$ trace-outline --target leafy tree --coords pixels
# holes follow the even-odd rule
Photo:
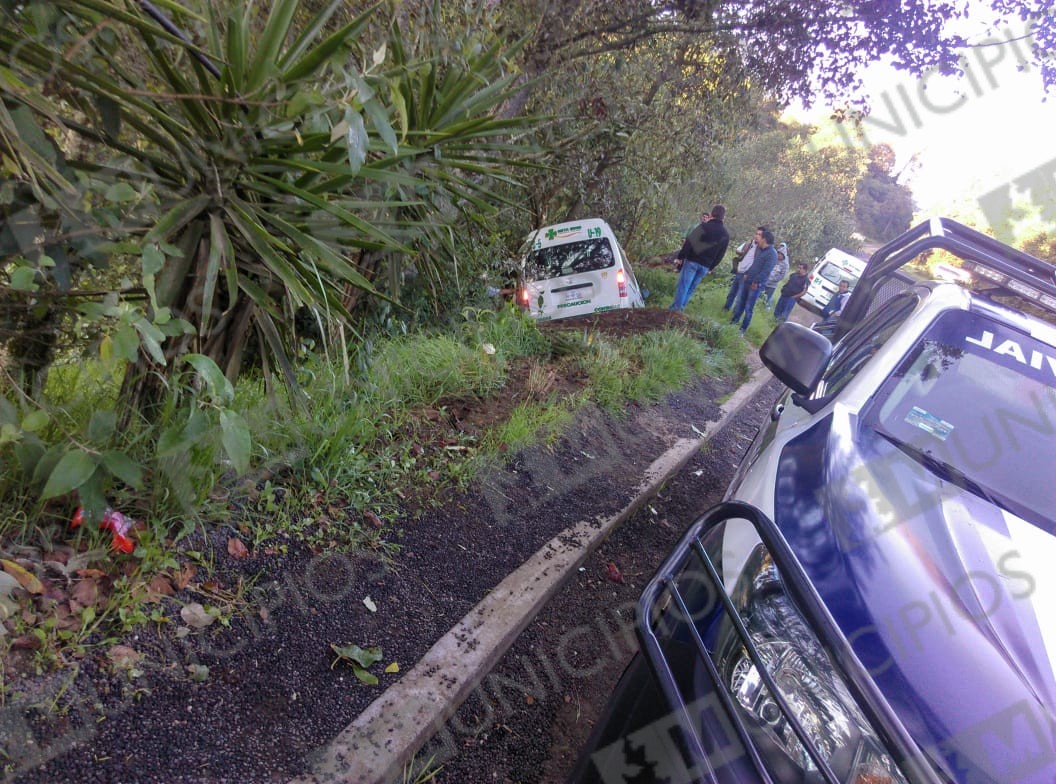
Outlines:
[[[868,169],[859,184],[854,204],[854,213],[858,228],[866,236],[885,242],[894,238],[910,228],[916,208],[911,191],[904,185],[900,184],[892,173],[895,161],[894,151],[888,144],[879,144],[870,148]]]
[[[838,4],[809,0],[655,3],[644,0],[580,0],[540,6],[534,2],[502,4],[503,30],[529,31],[523,65],[523,89],[503,109],[509,117],[528,107],[557,117],[543,143],[553,151],[553,170],[533,178],[531,201],[534,225],[573,214],[604,213],[625,233],[634,234],[645,228],[666,233],[674,228],[662,215],[678,214],[678,225],[695,216],[703,202],[724,198],[724,187],[686,175],[712,168],[717,148],[731,141],[731,126],[746,132],[767,125],[764,117],[750,111],[745,102],[772,103],[780,108],[793,99],[835,103],[854,100],[861,66],[882,57],[916,73],[935,67],[944,72],[956,70],[965,42],[947,24],[966,10],[967,0],[892,4],[864,2]],[[1022,14],[1037,24],[1033,54],[1041,63],[1054,22],[1038,1],[995,3],[995,22]]]
[[[1041,232],[1022,242],[1022,249],[1026,252],[1052,265],[1056,266],[1056,236],[1047,232]]]
[[[524,4],[517,29],[535,30],[525,63],[526,75],[533,78],[549,69],[574,60],[591,58],[603,52],[631,52],[650,39],[668,37],[681,42],[703,42],[715,56],[740,65],[758,88],[784,102],[797,98],[809,104],[820,99],[832,105],[854,98],[862,66],[883,58],[898,67],[918,74],[935,67],[944,72],[957,72],[965,40],[953,30],[952,22],[979,8],[972,0],[910,0],[898,3],[857,0],[837,4],[821,0],[677,0],[659,3],[646,0],[579,0],[546,5],[541,14],[534,3]],[[995,28],[1010,19],[1032,24],[1031,53],[1035,64],[1040,66],[1047,85],[1056,84],[1056,68],[1048,55],[1056,45],[1056,23],[1047,0],[990,0]]]
[[[854,250],[851,235],[855,228],[851,216],[855,186],[865,165],[859,150],[838,145],[817,148],[808,142],[810,129],[795,125],[779,125],[770,131],[748,136],[738,145],[728,150],[710,176],[714,181],[724,181],[729,195],[727,221],[734,242],[751,237],[755,226],[768,225],[779,239],[788,243],[792,262],[819,256],[833,246]]]

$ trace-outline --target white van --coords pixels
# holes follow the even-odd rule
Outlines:
[[[602,219],[586,219],[542,227],[529,235],[521,266],[521,279],[517,293],[518,304],[538,320],[551,320],[623,308],[644,307],[644,298],[626,256],[609,225]]]
[[[818,261],[808,277],[809,282],[807,291],[798,301],[808,309],[820,312],[837,291],[841,280],[847,280],[852,291],[868,262],[836,248],[832,248]]]

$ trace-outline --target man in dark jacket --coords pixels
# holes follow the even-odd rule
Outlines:
[[[807,290],[809,283],[806,263],[798,263],[796,272],[791,276],[781,289],[779,298],[774,310],[774,316],[777,321],[784,321],[788,319],[796,302],[804,295]]]
[[[745,333],[750,323],[756,301],[762,292],[778,259],[776,250],[773,246],[774,234],[768,229],[763,229],[757,232],[755,240],[756,250],[751,268],[745,273],[744,282],[736,302],[731,323],[735,323],[743,317],[743,321],[740,328],[741,334]]]
[[[697,286],[704,277],[719,264],[726,252],[729,242],[729,234],[724,224],[725,207],[720,204],[712,207],[709,218],[690,232],[676,257],[676,263],[681,265],[671,310],[682,311]]]

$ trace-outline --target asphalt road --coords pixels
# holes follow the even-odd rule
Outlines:
[[[526,784],[556,784],[566,780],[620,675],[637,648],[629,625],[638,595],[680,535],[707,507],[719,502],[752,438],[784,388],[772,378],[709,439],[707,446],[668,479],[657,494],[622,525],[584,562],[577,572],[535,618],[457,712],[417,755],[415,771],[425,775],[436,771],[435,784],[483,784],[487,782]]]

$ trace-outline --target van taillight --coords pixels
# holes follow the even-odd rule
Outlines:
[[[627,291],[624,270],[623,272],[622,268],[617,270],[616,278],[619,297],[627,297],[628,295]]]

